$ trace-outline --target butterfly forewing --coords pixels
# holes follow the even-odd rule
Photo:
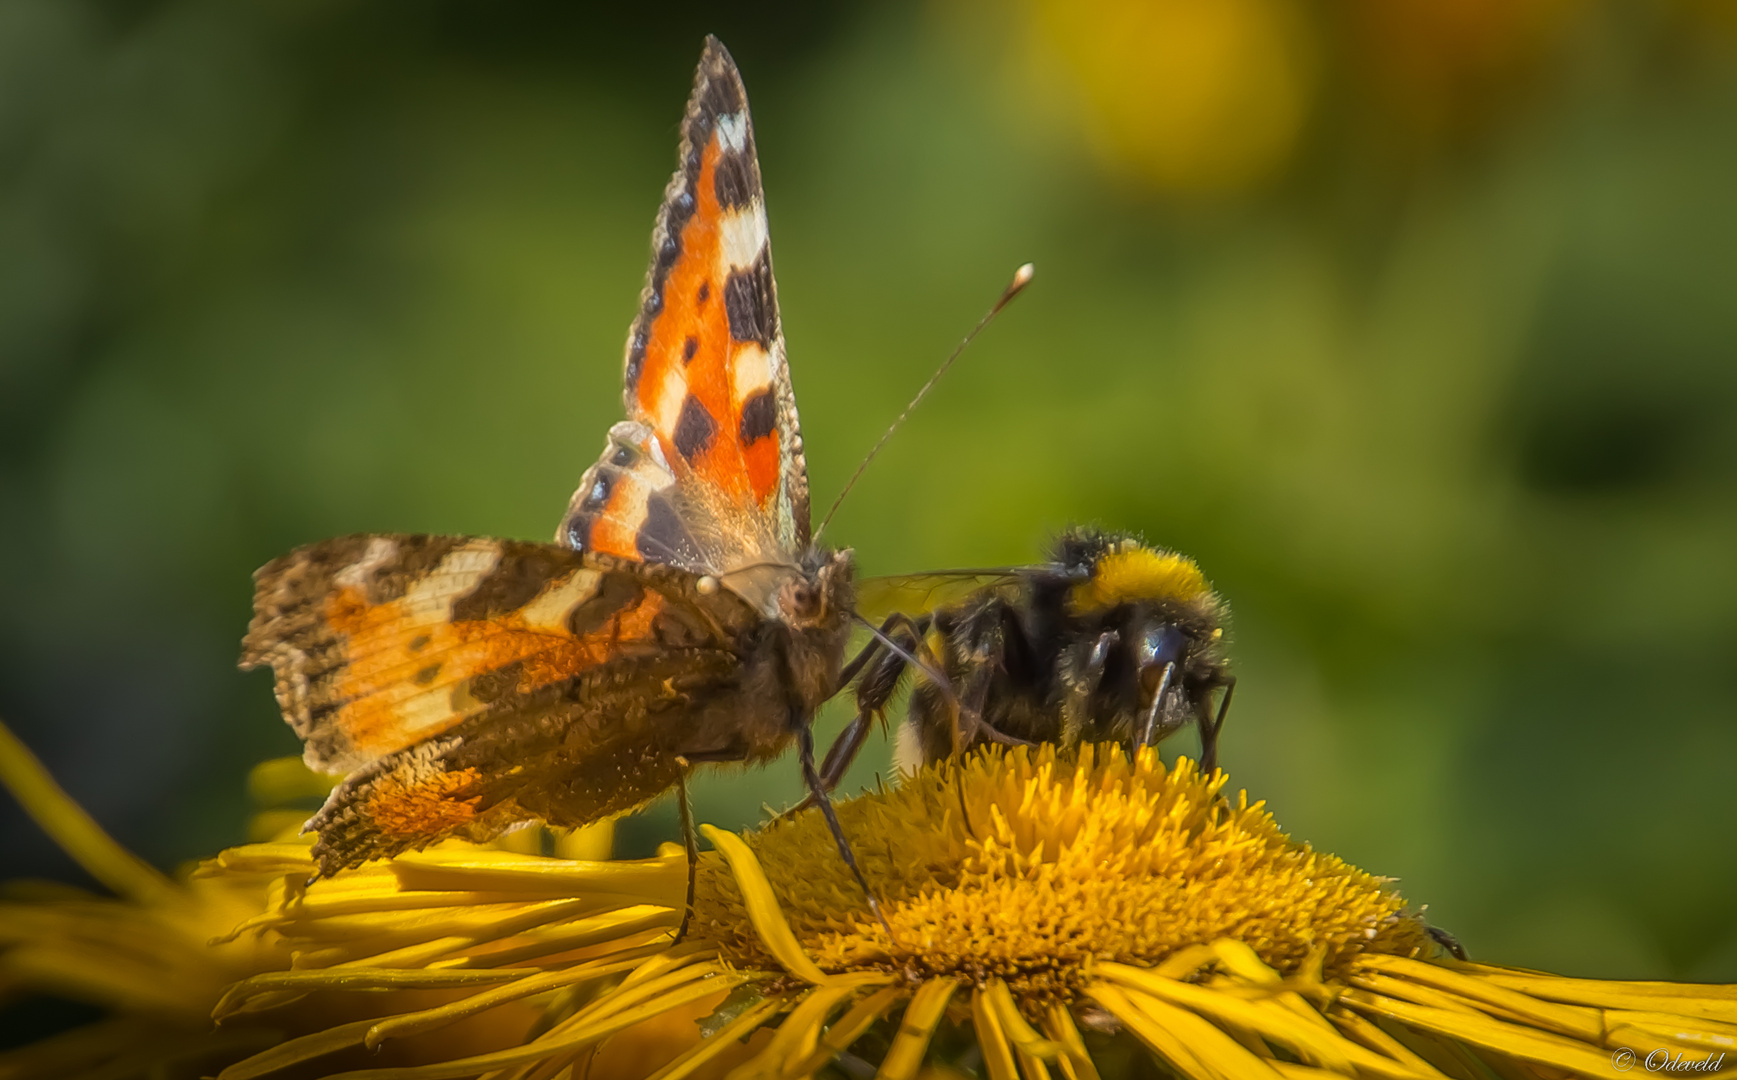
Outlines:
[[[638,314],[629,333],[625,361],[626,424],[617,425],[601,458],[582,480],[556,540],[586,550],[674,563],[704,573],[724,573],[755,561],[791,557],[809,542],[808,490],[800,433],[778,312],[764,199],[745,89],[727,51],[712,38],[701,60],[682,128],[680,165],[668,186],[653,234],[653,255]]]

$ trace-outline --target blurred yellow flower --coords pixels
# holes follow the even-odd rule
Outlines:
[[[742,836],[704,826],[716,850],[702,857],[688,938],[672,942],[686,885],[685,857],[671,844],[657,858],[608,863],[446,844],[305,886],[313,867],[305,843],[279,840],[229,850],[180,884],[155,876],[106,841],[10,739],[0,743],[0,774],[44,823],[90,867],[140,875],[119,901],[22,896],[3,913],[34,919],[35,942],[11,938],[2,956],[11,986],[88,996],[117,1010],[108,1024],[0,1056],[0,1076],[46,1076],[103,1066],[102,1076],[343,1076],[352,1080],[805,1077],[835,1062],[845,1074],[900,1078],[973,1074],[998,1080],[1145,1074],[1148,1055],[1189,1080],[1478,1080],[1610,1075],[1613,1054],[1663,1052],[1696,1061],[1737,1045],[1737,987],[1576,980],[1446,959],[1386,882],[1287,839],[1260,806],[1221,797],[1224,779],[1113,746],[981,752],[839,806],[894,932],[873,919],[814,814],[798,815]],[[77,946],[105,932],[136,956],[125,995],[82,973]],[[149,1033],[153,982],[179,1018],[179,1041],[140,1051],[115,1040]],[[220,913],[199,898],[212,889],[237,901]]]
[[[1089,136],[1111,169],[1166,194],[1201,195],[1241,191],[1261,183],[1287,163],[1301,135],[1315,95],[1317,57],[1311,27],[1292,0],[1032,0],[1029,28],[1038,53],[1053,58],[1077,91]]]

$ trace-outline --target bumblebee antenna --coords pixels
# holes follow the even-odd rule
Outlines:
[[[1016,270],[1011,281],[997,300],[921,388],[901,413],[886,430],[843,487],[813,535],[813,539],[816,543],[848,494],[868,465],[877,455],[895,432],[976,337],[1031,280],[1034,274],[1033,263],[1025,263]]]

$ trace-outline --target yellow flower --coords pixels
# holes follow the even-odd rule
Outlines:
[[[1261,185],[1287,164],[1301,138],[1316,96],[1318,46],[1307,13],[1293,0],[1034,0],[1026,8],[1034,60],[1061,73],[1081,108],[1080,115],[1100,157],[1117,171],[1162,193],[1185,196],[1238,193]]]
[[[704,827],[716,850],[701,857],[688,936],[672,942],[686,886],[685,857],[671,844],[656,859],[605,862],[447,844],[304,886],[313,868],[304,842],[280,840],[229,850],[180,884],[149,875],[117,901],[24,898],[7,908],[39,919],[38,961],[19,969],[17,938],[0,958],[15,985],[77,990],[56,964],[86,937],[211,924],[207,892],[229,898],[230,923],[208,943],[190,932],[137,943],[139,983],[173,995],[182,1018],[210,1009],[195,1064],[166,1055],[103,1075],[218,1075],[225,1080],[272,1076],[570,1078],[805,1077],[832,1066],[845,1075],[1088,1079],[1147,1073],[1149,1056],[1188,1080],[1482,1080],[1614,1075],[1613,1055],[1663,1053],[1692,1062],[1737,1046],[1737,987],[1577,980],[1447,959],[1385,881],[1287,839],[1260,805],[1221,797],[1224,779],[1111,747],[1083,747],[1075,758],[1046,747],[980,753],[838,807],[893,932],[874,920],[814,814],[797,815],[743,836]],[[18,748],[0,746],[6,780],[47,823],[78,815]],[[0,1075],[59,1075],[35,1047],[0,1059]],[[133,1029],[153,1004],[142,994],[104,998]],[[71,850],[130,859],[104,839]]]

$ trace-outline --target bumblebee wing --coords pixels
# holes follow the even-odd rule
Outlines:
[[[984,591],[1013,589],[1034,572],[1050,569],[1046,564],[1027,566],[960,569],[867,578],[857,582],[857,613],[866,619],[877,623],[896,613],[915,617],[955,604]]]

